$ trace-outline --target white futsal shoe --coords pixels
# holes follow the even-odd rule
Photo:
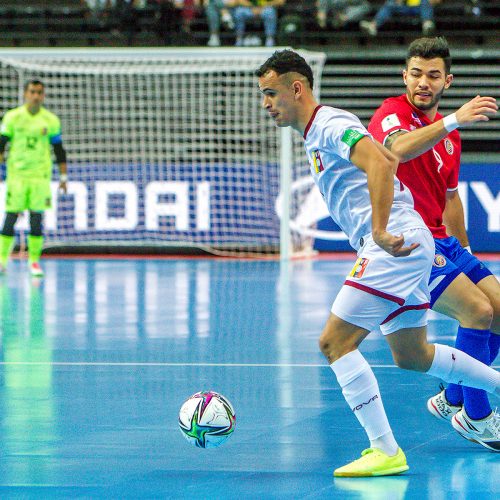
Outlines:
[[[44,273],[39,263],[38,262],[34,262],[30,264],[30,273],[32,277],[38,277],[40,278],[44,276]]]
[[[488,416],[479,420],[473,420],[467,415],[464,408],[453,416],[452,421],[452,425],[456,431],[468,440],[474,441],[491,450],[496,452],[500,452],[500,414],[495,410]]]
[[[458,411],[462,409],[461,405],[456,406],[451,404],[446,398],[444,385],[440,385],[441,391],[427,401],[427,408],[430,413],[437,418],[446,420],[451,421],[454,416]]]

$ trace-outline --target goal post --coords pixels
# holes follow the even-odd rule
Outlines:
[[[264,255],[280,253],[283,258],[309,249],[311,236],[301,228],[305,222],[311,228],[317,218],[304,212],[312,198],[308,164],[300,136],[289,129],[278,129],[262,108],[255,71],[275,49],[217,49],[198,48],[190,49],[0,49],[0,114],[21,104],[24,83],[31,78],[40,78],[46,86],[45,106],[60,117],[68,160],[69,183],[67,195],[57,193],[58,175],[54,173],[53,208],[45,213],[44,222],[47,248],[116,248],[117,253],[124,248],[198,248],[215,254]],[[312,66],[315,79],[315,92],[319,91],[325,54],[298,50]],[[28,229],[25,217],[15,228],[21,231]],[[5,188],[2,178],[0,194],[3,198]]]

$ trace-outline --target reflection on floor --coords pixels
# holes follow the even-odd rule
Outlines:
[[[373,479],[332,479],[332,469],[356,457],[367,446],[366,437],[347,407],[333,374],[318,351],[317,340],[332,301],[352,263],[325,260],[296,262],[281,268],[278,262],[227,261],[214,259],[186,260],[46,260],[44,281],[32,281],[23,262],[13,262],[7,275],[0,278],[1,350],[0,379],[0,496],[22,498],[64,497],[151,498],[260,498],[481,499],[500,498],[500,456],[460,438],[449,425],[435,420],[425,409],[426,399],[437,390],[438,380],[395,368],[385,341],[374,331],[362,345],[362,351],[375,369],[395,435],[406,453],[411,469],[405,476]],[[238,421],[234,435],[218,450],[202,450],[189,447],[177,428],[177,409],[188,395],[208,388],[225,394],[235,406]],[[428,337],[452,344],[457,324],[433,313]],[[500,275],[500,262],[491,262],[490,269]]]

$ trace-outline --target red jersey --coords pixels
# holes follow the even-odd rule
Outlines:
[[[435,238],[444,238],[448,237],[442,218],[446,203],[446,193],[457,189],[459,173],[461,149],[461,142],[459,132],[455,129],[428,151],[413,159],[398,165],[397,176],[410,190],[413,196],[415,209],[421,216]],[[375,139],[383,144],[390,135],[400,130],[411,131],[433,123],[419,110],[410,103],[406,95],[386,99],[376,111],[369,124],[368,129]],[[442,115],[437,112],[434,121],[442,120]]]

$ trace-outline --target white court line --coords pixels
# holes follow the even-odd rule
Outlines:
[[[260,363],[180,363],[158,362],[32,362],[14,361],[16,362],[2,361],[0,365],[40,366],[112,366],[135,367],[133,366],[146,367],[253,367],[287,367],[310,368],[325,367],[329,368],[329,364],[313,364],[273,363],[262,364]],[[396,368],[396,365],[370,365],[376,368]]]
[[[141,367],[252,367],[250,368],[270,367],[285,368],[283,367],[298,368],[330,368],[328,364],[304,364],[282,363],[270,363],[266,364],[254,363],[179,363],[157,362],[45,362],[1,361],[0,365],[13,366],[96,366]],[[397,365],[387,365],[371,364],[371,368],[398,368]],[[493,368],[500,368],[500,366],[493,366]]]

